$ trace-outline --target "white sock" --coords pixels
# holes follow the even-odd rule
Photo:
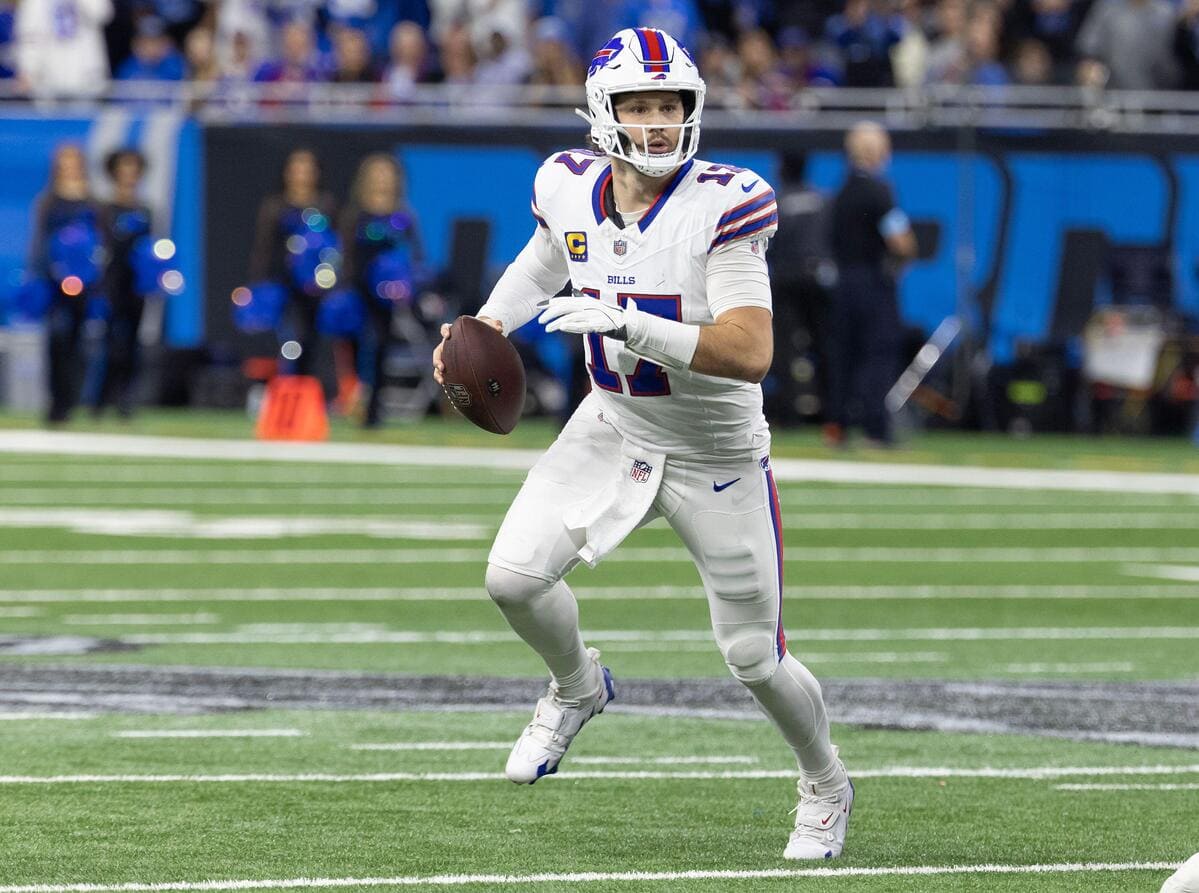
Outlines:
[[[826,784],[837,779],[843,772],[829,736],[829,726],[819,683],[803,664],[787,653],[770,679],[763,683],[748,687],[758,705],[779,729],[796,756],[802,779],[811,784]]]
[[[558,687],[560,699],[568,703],[577,703],[596,692],[602,681],[597,679],[595,665],[588,655],[579,630],[577,601],[565,582],[560,580],[553,584],[544,584],[544,591],[532,597],[515,600],[497,600],[497,604],[512,629],[542,657]]]

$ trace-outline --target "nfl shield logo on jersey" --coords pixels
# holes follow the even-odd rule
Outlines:
[[[617,256],[624,256],[627,251],[627,241],[623,239],[616,239],[613,244],[613,253]]]
[[[644,483],[649,480],[653,470],[653,466],[642,460],[634,460],[631,467],[630,477],[637,483]]]

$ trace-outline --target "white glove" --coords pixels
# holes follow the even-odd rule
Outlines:
[[[546,326],[546,332],[560,331],[577,334],[600,333],[618,340],[626,340],[628,325],[642,315],[631,298],[624,308],[604,303],[592,297],[560,297],[551,301],[548,308],[540,316],[538,321]]]

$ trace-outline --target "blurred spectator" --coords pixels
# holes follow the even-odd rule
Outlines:
[[[252,0],[221,0],[216,9],[214,37],[217,63],[221,71],[230,75],[236,74],[248,81],[261,61],[274,53],[273,33],[264,9]]]
[[[401,21],[392,28],[389,43],[389,62],[381,78],[388,86],[388,91],[393,98],[402,100],[412,98],[417,84],[428,82],[431,78],[430,54],[424,31],[417,22]]]
[[[539,11],[542,16],[550,16],[563,22],[572,41],[574,49],[580,59],[589,62],[617,29],[615,5],[594,0],[542,0]]]
[[[615,16],[612,32],[625,28],[649,27],[666,31],[685,47],[693,47],[703,25],[695,0],[625,0]]]
[[[0,79],[14,78],[16,71],[15,34],[15,0],[0,0]]]
[[[831,445],[843,445],[856,399],[860,397],[862,422],[868,442],[884,446],[892,442],[890,419],[884,403],[886,394],[898,375],[901,329],[895,271],[897,262],[915,258],[917,245],[908,217],[896,206],[890,186],[883,177],[890,158],[890,140],[885,130],[876,124],[867,122],[856,125],[845,138],[850,173],[833,202],[831,217],[831,249],[838,268],[838,282],[830,316],[829,410],[824,439]]]
[[[1084,21],[1076,42],[1076,49],[1082,60],[1080,75],[1091,86],[1101,79],[1108,89],[1152,90],[1175,87],[1179,78],[1173,52],[1175,16],[1169,0],[1097,0]]]
[[[87,175],[87,163],[82,149],[77,145],[63,144],[52,155],[48,185],[35,204],[29,268],[30,276],[45,281],[50,293],[47,322],[50,403],[46,420],[51,424],[65,423],[78,399],[84,362],[82,334],[89,303],[96,296],[106,261],[100,210],[91,197]]]
[[[366,427],[374,427],[381,423],[381,398],[386,355],[396,330],[410,333],[417,324],[412,311],[413,288],[423,258],[416,216],[407,201],[403,171],[394,156],[378,152],[363,159],[354,178],[350,204],[344,212],[341,224],[342,241],[345,248],[343,276],[365,300],[367,323],[362,344],[370,358],[369,396],[364,422]]]
[[[737,47],[742,66],[742,78],[740,92],[745,104],[752,108],[779,110],[788,108],[796,85],[792,83],[780,66],[773,42],[764,30],[756,29],[742,34],[738,41]]]
[[[188,80],[199,83],[210,83],[221,79],[221,72],[217,62],[213,33],[208,27],[197,27],[187,34],[184,44],[184,56],[187,66]]]
[[[1199,89],[1199,0],[1184,0],[1175,27],[1173,48],[1181,74],[1181,86],[1185,89],[1192,90]]]
[[[312,83],[326,80],[325,74],[316,56],[314,34],[311,26],[305,21],[294,19],[285,25],[281,34],[281,52],[279,57],[260,64],[252,77],[254,81],[276,83]]]
[[[110,309],[105,338],[103,371],[93,411],[100,413],[106,405],[114,405],[122,418],[130,418],[135,407],[135,380],[139,369],[140,349],[138,336],[144,311],[146,296],[139,281],[137,252],[145,248],[143,241],[151,237],[152,217],[150,208],[140,201],[138,190],[146,169],[146,161],[140,152],[129,148],[111,153],[105,161],[105,169],[113,185],[113,199],[102,208],[109,258],[103,281],[103,290]]]
[[[1054,77],[1053,59],[1046,45],[1036,38],[1025,38],[1016,46],[1011,63],[1011,74],[1014,82],[1022,86],[1044,86],[1053,83]]]
[[[481,85],[492,86],[518,85],[524,83],[529,75],[532,63],[528,53],[524,48],[523,29],[513,29],[503,19],[495,18],[487,28],[473,30],[477,63],[474,75],[475,82]]]
[[[372,61],[370,49],[365,32],[357,28],[341,25],[332,30],[332,38],[334,49],[334,69],[332,80],[336,83],[376,83],[379,79],[379,73]]]
[[[869,0],[846,0],[843,13],[830,17],[826,24],[826,37],[840,52],[844,74],[843,84],[850,87],[888,87],[894,85],[890,54],[892,47],[899,42],[903,22],[874,8]]]
[[[284,338],[294,341],[299,348],[295,373],[313,375],[323,371],[318,355],[317,314],[321,301],[332,282],[315,278],[316,260],[327,247],[336,250],[330,237],[336,208],[332,196],[321,190],[321,169],[317,157],[310,149],[295,149],[287,156],[281,174],[281,191],[263,200],[259,210],[249,268],[251,285],[267,281],[278,283],[286,289],[288,298],[284,311]],[[333,393],[331,382],[326,382],[326,393]]]
[[[967,24],[966,35],[965,83],[981,86],[997,86],[1007,84],[1010,79],[1005,68],[999,60],[1001,19],[997,8],[986,2],[978,2],[973,7]]]
[[[740,86],[742,78],[742,69],[741,60],[725,36],[719,33],[709,33],[703,43],[698,64],[708,88],[708,94],[715,100],[725,97],[732,97]]]
[[[1073,58],[1073,46],[1084,15],[1092,0],[1016,0],[1006,12],[1004,29],[1005,41],[1013,47],[1013,52],[1025,39],[1033,38],[1041,42],[1051,55],[1053,66],[1051,80],[1063,82],[1070,80]]]
[[[123,62],[117,71],[116,78],[123,80],[142,80],[175,81],[183,80],[186,74],[184,58],[175,46],[162,21],[154,17],[143,17],[138,23],[132,45],[132,55]]]
[[[920,0],[899,0],[899,10],[903,20],[900,40],[891,48],[891,60],[896,86],[903,87],[917,87],[925,84],[929,60],[930,44],[925,31],[924,8]]]
[[[38,97],[95,96],[104,92],[109,82],[110,72],[102,28],[113,16],[112,0],[19,0],[16,17],[18,76],[24,89]]]
[[[936,36],[930,47],[925,78],[928,83],[960,83],[964,75],[966,44],[966,0],[938,0],[935,13]]]
[[[430,31],[433,42],[443,48],[451,32],[459,28],[466,28],[471,42],[477,47],[486,42],[494,30],[499,30],[507,36],[518,35],[523,46],[523,35],[528,22],[527,0],[429,0],[431,19]]]
[[[440,59],[442,80],[447,84],[469,85],[475,82],[476,56],[466,27],[458,24],[447,31],[441,45]]]
[[[532,70],[529,82],[533,87],[564,88],[582,86],[585,67],[574,53],[565,23],[553,17],[543,17],[534,23],[532,31]]]

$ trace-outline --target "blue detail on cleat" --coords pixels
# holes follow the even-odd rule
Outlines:
[[[535,781],[547,775],[554,774],[557,772],[557,766],[556,764],[550,769],[548,760],[538,765],[536,772],[536,777],[529,783],[531,784],[535,783]]]
[[[615,699],[614,681],[610,670],[605,666],[601,666],[604,685],[607,691],[609,702]]]

